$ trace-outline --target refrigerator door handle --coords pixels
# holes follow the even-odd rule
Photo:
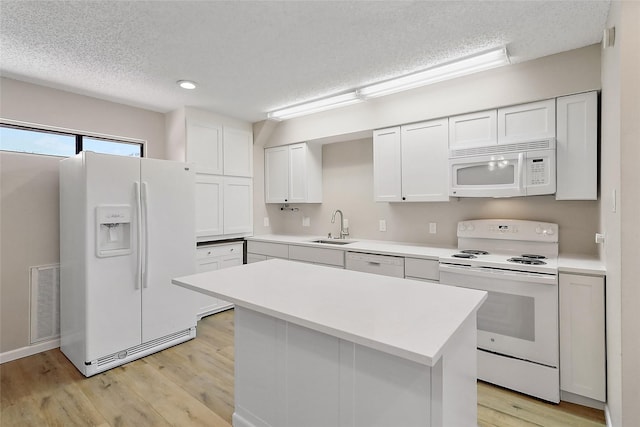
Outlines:
[[[135,186],[136,211],[137,221],[137,263],[136,270],[135,289],[140,289],[142,281],[142,224],[141,197],[140,182],[135,181]]]
[[[144,231],[143,229],[144,239],[144,255],[142,261],[142,284],[143,288],[148,288],[148,248],[149,250],[148,241],[148,182],[142,182],[142,197],[143,217]]]

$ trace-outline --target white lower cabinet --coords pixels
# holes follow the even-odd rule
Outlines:
[[[588,398],[600,402],[606,402],[606,364],[605,329],[605,278],[573,274],[559,273],[560,340],[560,385],[561,391]]]
[[[196,252],[197,262],[197,272],[199,273],[221,269],[243,264],[243,242],[229,243],[217,244],[198,247]],[[208,295],[199,294],[199,307],[197,315],[198,320],[211,314],[233,307],[233,304]]]
[[[365,253],[347,252],[345,269],[387,276],[402,278],[404,277],[404,257]]]
[[[247,241],[247,255],[248,263],[250,258],[254,262],[260,261],[272,258],[289,259],[289,246],[286,244],[256,241]]]
[[[344,268],[344,251],[340,250],[325,248],[318,248],[305,246],[289,245],[289,260],[299,261],[322,265]]]
[[[412,258],[407,257],[405,260],[405,278],[430,282],[439,283],[439,260]]]

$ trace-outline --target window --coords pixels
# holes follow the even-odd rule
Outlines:
[[[8,151],[67,157],[72,156],[82,151],[92,151],[101,153],[134,157],[143,157],[143,144],[139,142],[99,138],[70,132],[36,129],[4,124],[0,124],[0,151]]]
[[[142,151],[142,145],[135,143],[129,143],[110,140],[101,139],[86,137],[82,137],[82,149],[85,151],[91,151],[101,153],[135,157],[141,157]]]
[[[29,130],[2,126],[0,129],[0,149],[3,151],[9,151],[50,155],[57,156],[72,156],[76,154],[76,139],[74,135]]]

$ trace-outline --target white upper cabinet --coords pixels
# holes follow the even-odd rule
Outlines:
[[[481,146],[485,146],[497,143],[497,111],[496,109],[455,116],[449,118],[449,149],[469,148]]]
[[[169,146],[173,148],[168,154],[173,160],[186,161],[194,164],[196,171],[196,234],[198,242],[203,242],[252,235],[253,229],[252,209],[253,137],[250,124],[227,118],[202,110],[188,108],[172,113],[168,122],[168,132]],[[179,149],[184,145],[184,150]]]
[[[497,109],[498,139],[498,144],[507,144],[519,142],[525,142],[537,139],[546,139],[555,137],[556,127],[555,99],[547,100]]]
[[[223,227],[225,235],[253,233],[253,213],[252,209],[253,199],[253,192],[252,179],[240,177],[224,177],[223,184],[223,206],[224,220]]]
[[[449,201],[448,148],[448,119],[442,119],[408,125],[401,127],[402,175],[402,200],[409,201]]]
[[[253,136],[251,132],[232,128],[225,126],[223,130],[223,173],[227,176],[253,177]]]
[[[222,126],[217,124],[187,118],[186,129],[186,161],[195,164],[196,172],[202,173],[219,174],[223,174],[223,145]]]
[[[374,131],[374,196],[376,201],[385,201],[389,202],[402,201],[424,202],[429,201],[448,201],[448,119],[436,120]]]
[[[286,146],[265,149],[265,203],[280,203],[287,202],[289,197],[289,147]]]
[[[196,163],[196,172],[220,175],[252,177],[253,171],[253,137],[251,132],[187,117],[186,130],[186,161]]]
[[[373,131],[373,159],[374,181],[374,200],[383,202],[400,201],[402,196],[402,186],[401,182],[402,178],[401,162],[402,162],[400,139],[401,137],[400,126]]]
[[[269,148],[265,148],[265,203],[322,203],[322,145],[298,144]]]
[[[206,241],[209,237],[223,235],[223,176],[204,174],[196,174],[196,190],[195,194],[196,204],[196,237],[198,241]]]
[[[597,200],[597,143],[598,109],[597,92],[588,92],[579,94],[557,98],[557,183],[556,200]]]

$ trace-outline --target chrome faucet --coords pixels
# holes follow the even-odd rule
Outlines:
[[[333,212],[331,220],[331,223],[335,223],[335,219],[336,213],[340,213],[340,239],[344,239],[349,236],[349,234],[348,227],[344,227],[344,225],[343,212],[338,209]]]

